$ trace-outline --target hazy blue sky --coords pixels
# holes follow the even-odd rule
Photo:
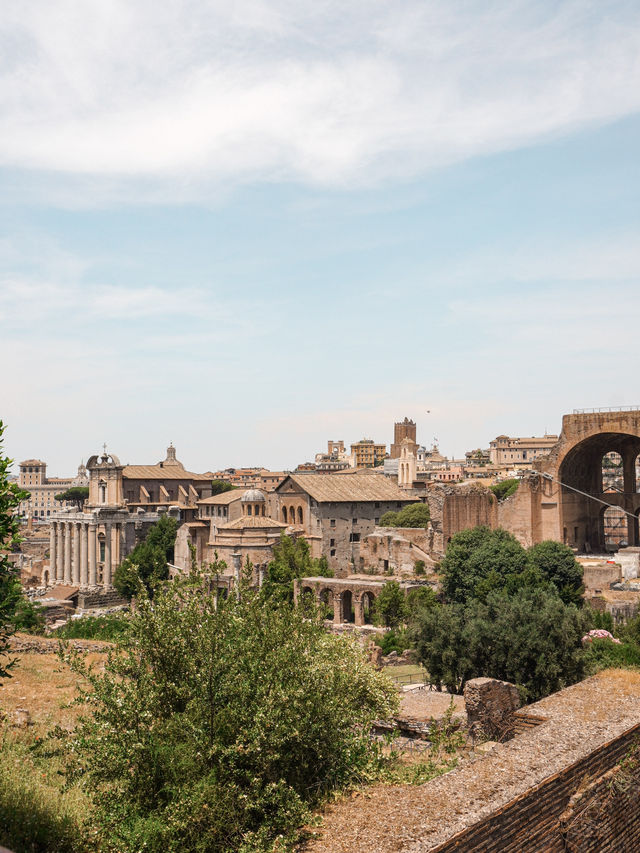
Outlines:
[[[4,365],[0,414],[7,424],[6,449],[14,458],[42,457],[52,473],[67,474],[105,442],[124,462],[157,462],[171,439],[188,468],[202,470],[235,465],[296,466],[335,438],[391,440],[394,419],[413,416],[423,444],[437,437],[445,454],[460,454],[500,434],[559,432],[562,414],[581,407],[640,403],[640,202],[640,3],[634,2],[491,2],[244,0],[232,3],[197,0],[24,0],[4,5],[0,31],[0,353]]]

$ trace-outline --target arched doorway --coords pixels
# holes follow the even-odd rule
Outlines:
[[[342,594],[342,622],[348,622],[353,623],[355,620],[355,615],[353,605],[352,594],[350,590],[345,590]]]
[[[320,591],[319,596],[321,615],[326,619],[332,619],[334,614],[333,591],[327,588],[325,588]]]
[[[560,494],[561,528],[566,544],[580,551],[600,553],[610,552],[616,540],[635,545],[637,540],[635,525],[627,526],[625,512],[633,514],[637,484],[636,473],[636,461],[640,451],[640,437],[625,433],[603,432],[591,436],[576,444],[565,456],[558,469],[558,478],[561,484]],[[605,520],[604,513],[609,509],[602,504],[612,505],[616,512],[608,512]]]
[[[306,586],[301,589],[300,598],[300,602],[303,612],[308,615],[311,615],[315,609],[316,605],[316,601],[314,591],[310,586]]]
[[[373,624],[373,619],[375,604],[375,597],[373,593],[369,591],[365,591],[362,596],[363,612],[364,624]]]

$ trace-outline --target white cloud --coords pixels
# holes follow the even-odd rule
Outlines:
[[[29,0],[3,10],[0,50],[0,164],[10,168],[79,176],[91,182],[90,202],[115,190],[134,196],[164,191],[172,196],[207,197],[215,186],[241,181],[287,179],[332,186],[359,185],[412,174],[475,155],[512,148],[587,125],[609,121],[640,109],[640,7],[611,2],[602,11],[586,0],[551,4],[406,0],[402,5],[383,2],[321,3],[302,0],[245,0],[232,4],[199,0],[136,0]]]

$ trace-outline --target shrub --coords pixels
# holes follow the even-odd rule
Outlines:
[[[425,574],[425,567],[426,565],[424,560],[417,560],[414,564],[414,571],[417,576],[421,576]]]
[[[269,850],[280,835],[283,843],[294,836],[314,805],[332,790],[352,783],[374,768],[379,748],[369,737],[371,722],[391,715],[398,700],[389,681],[366,664],[363,651],[354,640],[327,634],[317,620],[307,620],[287,604],[266,604],[243,585],[240,599],[215,600],[206,593],[208,578],[198,573],[158,588],[152,603],[143,591],[131,620],[131,641],[110,654],[104,673],[89,672],[78,657],[72,658],[74,668],[87,676],[92,689],[93,718],[86,719],[75,733],[72,749],[79,762],[76,769],[92,790],[103,851],[170,851],[224,853]]]
[[[519,484],[519,480],[516,478],[510,478],[490,486],[491,492],[497,497],[498,501],[503,501],[512,495],[517,491]]]
[[[381,647],[383,655],[387,655],[394,651],[401,655],[410,645],[407,635],[405,630],[395,630],[392,629],[381,634],[376,635],[374,639],[377,645]]]
[[[126,637],[129,630],[130,622],[128,614],[108,614],[103,616],[86,616],[76,619],[72,619],[52,632],[53,636],[65,639],[92,639],[116,642]]]
[[[384,626],[394,628],[404,621],[408,612],[405,596],[397,581],[388,581],[384,585],[375,601],[374,606],[376,615]]]
[[[633,643],[625,642],[618,644],[606,639],[593,639],[584,652],[588,667],[593,671],[614,667],[625,667],[640,668],[640,648]]]
[[[417,528],[426,527],[430,519],[430,513],[428,505],[424,503],[414,503],[406,506],[398,512],[386,512],[380,519],[380,526],[387,527],[394,527]]]

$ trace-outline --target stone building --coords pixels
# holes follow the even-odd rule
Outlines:
[[[376,444],[373,439],[363,438],[358,442],[351,444],[352,466],[357,469],[373,467],[381,463],[385,459],[386,453],[386,444]]]
[[[414,421],[405,417],[403,421],[394,423],[394,440],[390,449],[390,458],[399,458],[401,451],[402,442],[407,438],[416,445],[416,425]]]
[[[535,459],[548,453],[558,440],[558,435],[546,434],[542,437],[509,437],[503,434],[490,442],[489,454],[491,463],[500,468],[531,468]]]
[[[417,501],[382,474],[354,473],[350,474],[309,474],[289,475],[275,491],[274,497],[277,502],[274,513],[284,524],[296,526],[310,543],[313,556],[326,556],[330,566],[338,576],[345,576],[360,566],[360,542],[372,532],[385,512],[398,510]]]
[[[42,580],[46,584],[63,584],[84,590],[111,592],[114,571],[164,513],[183,520],[196,515],[199,500],[211,495],[211,481],[207,476],[188,472],[176,458],[175,449],[170,444],[165,460],[154,465],[122,465],[116,455],[104,452],[89,459],[86,465],[89,477],[89,497],[81,511],[63,510],[51,516],[49,566],[44,567]]]
[[[46,473],[47,463],[37,459],[29,459],[19,463],[18,485],[30,493],[30,497],[21,502],[18,509],[19,515],[28,515],[38,520],[46,520],[62,507],[72,506],[71,503],[55,501],[55,495],[74,486],[88,486],[89,482],[87,471],[84,465],[80,464],[76,477],[72,478],[48,478]]]

